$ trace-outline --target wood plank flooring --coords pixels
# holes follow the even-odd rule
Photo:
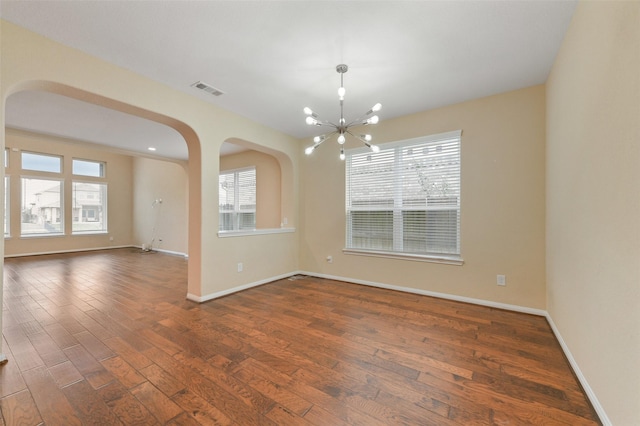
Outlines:
[[[0,425],[159,425],[399,425],[521,425],[528,424],[589,425],[600,424],[544,318],[433,298],[308,277],[292,277],[201,304],[186,301],[186,260],[181,257],[144,253],[130,248],[87,253],[5,259],[3,351],[10,361],[0,369]]]

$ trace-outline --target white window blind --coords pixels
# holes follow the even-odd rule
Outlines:
[[[223,172],[219,177],[219,231],[242,230],[251,230],[256,228],[256,172],[255,168],[246,169]]]
[[[461,130],[382,145],[379,153],[360,149],[347,151],[346,160],[346,212],[347,216],[346,245],[347,249],[383,252],[428,255],[460,255],[460,144]]]

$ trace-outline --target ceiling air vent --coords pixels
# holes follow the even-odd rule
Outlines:
[[[225,93],[218,89],[217,89],[210,85],[201,81],[200,81],[193,83],[191,86],[204,91],[214,96],[219,96]]]

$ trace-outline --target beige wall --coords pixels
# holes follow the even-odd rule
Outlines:
[[[9,167],[4,172],[10,176],[10,189],[11,208],[9,216],[10,220],[10,238],[5,239],[5,256],[35,253],[44,253],[132,245],[132,225],[131,221],[132,209],[132,160],[129,156],[117,154],[98,149],[86,144],[79,144],[57,138],[8,129],[6,133],[6,147],[10,149]],[[21,185],[20,178],[22,174],[32,177],[43,176],[36,172],[28,171],[22,172],[20,168],[20,154],[22,150],[64,156],[63,172],[61,176],[69,186],[71,181],[79,179],[71,175],[71,159],[76,158],[106,162],[106,181],[108,188],[107,214],[108,218],[108,234],[71,235],[71,216],[69,208],[66,211],[65,236],[34,237],[20,238],[20,197]],[[65,197],[66,205],[70,206],[70,197]],[[90,182],[90,177],[83,179]]]
[[[281,180],[280,167],[277,159],[270,155],[251,150],[235,154],[220,157],[220,172],[249,167],[256,167],[256,228],[260,229],[273,228],[280,228],[283,220],[280,212],[281,206]]]
[[[133,162],[133,237],[136,245],[140,247],[144,244],[151,245],[153,249],[157,249],[179,254],[188,254],[188,181],[187,172],[183,164],[141,157],[134,157]],[[162,200],[162,203],[154,203],[155,200]]]
[[[217,189],[220,147],[223,142],[234,138],[256,144],[278,158],[282,175],[281,214],[289,218],[291,226],[297,225],[298,186],[296,178],[298,165],[299,143],[291,137],[129,71],[57,43],[5,21],[1,21],[2,49],[0,91],[2,106],[10,94],[22,90],[45,90],[112,108],[171,126],[184,137],[189,149],[188,176],[189,215],[188,248],[189,256],[187,293],[196,297],[214,294],[296,270],[298,263],[296,247],[298,237],[293,233],[232,238],[217,238],[218,216]],[[237,273],[237,261],[243,261],[246,269],[243,273]]]
[[[331,140],[301,161],[301,215],[303,219],[301,239],[301,270],[342,277],[541,309],[545,308],[544,243],[544,195],[545,93],[542,85],[395,119],[381,120],[380,124],[368,128],[377,144],[462,129],[461,205],[461,251],[465,264],[460,266],[349,255],[342,254],[345,242],[345,184],[344,163],[339,160],[337,143]],[[496,286],[496,274],[506,274],[507,287]],[[357,146],[357,142],[349,141],[347,148]],[[328,255],[333,256],[333,263],[325,262]]]
[[[640,2],[582,2],[578,6],[549,78],[547,88],[547,261],[548,311],[581,370],[614,425],[640,425]]]

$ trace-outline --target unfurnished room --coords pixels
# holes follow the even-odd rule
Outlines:
[[[2,274],[0,285],[0,425],[623,425],[640,425],[640,1],[549,0],[457,1],[120,1],[0,0],[0,132],[4,156]]]

